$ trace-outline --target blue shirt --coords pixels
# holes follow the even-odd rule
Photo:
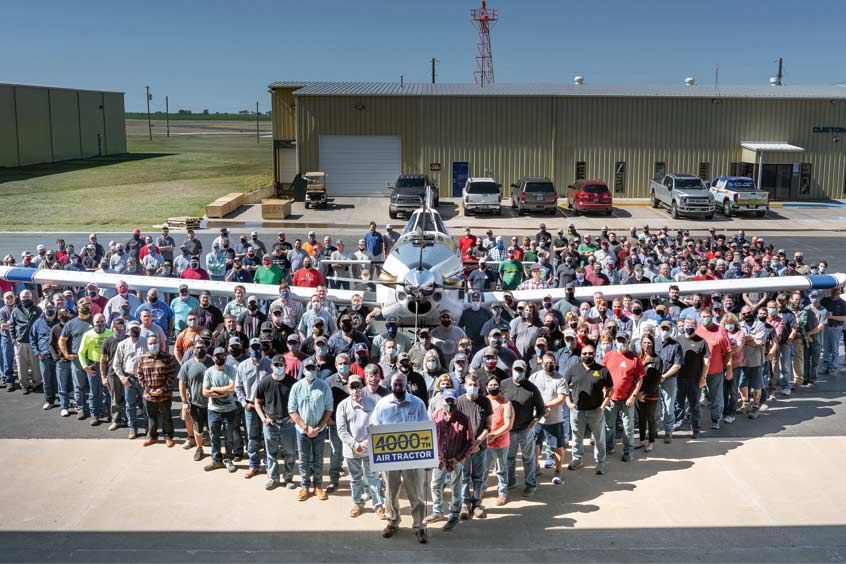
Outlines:
[[[329,385],[319,378],[315,378],[310,384],[305,377],[295,383],[291,390],[288,405],[289,413],[296,412],[307,426],[316,427],[322,418],[325,412],[332,412],[334,407],[332,393]]]
[[[134,311],[134,319],[140,319],[140,313],[144,311],[150,311],[152,317],[153,323],[160,327],[165,334],[168,335],[168,322],[174,316],[173,311],[165,302],[157,301],[154,305],[147,302],[143,303]]]
[[[383,252],[384,239],[380,233],[376,231],[368,231],[364,238],[367,249],[374,258],[381,256]]]
[[[189,295],[185,301],[182,296],[178,296],[171,301],[170,306],[174,319],[174,329],[177,334],[187,327],[187,318],[189,313],[194,309],[199,307],[199,302],[197,298]]]
[[[380,425],[404,423],[428,421],[429,419],[425,405],[421,399],[407,391],[404,401],[399,402],[393,394],[388,395],[380,399],[373,411],[370,420],[371,424],[376,425]]]

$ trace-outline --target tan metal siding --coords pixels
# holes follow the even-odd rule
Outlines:
[[[79,91],[80,128],[81,152],[84,158],[106,153],[105,140],[105,132],[104,113],[102,108],[103,102],[103,95],[99,92],[91,92]]]
[[[124,95],[115,93],[104,93],[103,98],[104,108],[103,112],[105,121],[105,142],[104,153],[109,154],[121,154],[127,152],[126,143],[126,132],[124,106]]]
[[[18,134],[20,165],[25,165],[52,161],[49,101],[48,90],[39,88],[15,87],[15,100]]]
[[[285,140],[292,140],[296,138],[295,118],[296,116],[296,101],[293,95],[293,89],[274,89],[272,92],[272,130],[274,139]]]
[[[49,90],[50,102],[50,112],[52,136],[53,161],[81,158],[79,139],[79,123],[78,100],[77,92],[66,90]]]
[[[0,86],[0,167],[15,167],[19,165],[18,158],[18,141],[14,95],[14,89],[10,86]]]

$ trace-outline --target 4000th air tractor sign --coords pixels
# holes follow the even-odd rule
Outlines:
[[[370,437],[370,463],[373,471],[384,471],[436,467],[438,463],[437,444],[434,421],[373,426],[369,429]]]

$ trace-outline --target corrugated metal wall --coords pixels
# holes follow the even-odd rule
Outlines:
[[[843,198],[846,169],[846,134],[842,143],[834,143],[832,134],[813,133],[813,126],[843,126],[846,122],[846,103],[821,100],[792,100],[602,97],[346,97],[296,96],[296,128],[301,170],[319,169],[318,139],[321,134],[374,135],[401,135],[404,172],[428,172],[430,163],[441,163],[441,171],[434,174],[444,197],[451,193],[451,162],[469,161],[472,175],[483,175],[489,168],[507,192],[508,184],[525,175],[543,175],[551,177],[561,193],[575,177],[575,162],[584,160],[588,177],[605,179],[612,187],[616,162],[626,162],[624,197],[646,197],[656,162],[665,162],[667,171],[698,174],[700,163],[708,163],[709,177],[730,173],[730,163],[741,161],[741,141],[786,141],[804,147],[803,161],[813,165],[811,193],[798,195],[800,199]]]
[[[122,93],[71,90],[67,89],[16,85],[0,85],[0,167],[10,167],[88,157],[100,154],[126,154],[126,142],[124,97]]]

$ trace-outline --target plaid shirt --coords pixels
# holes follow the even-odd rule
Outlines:
[[[160,352],[157,357],[150,354],[143,354],[136,367],[136,375],[144,391],[144,399],[149,402],[161,402],[172,398],[172,388],[177,372],[178,366],[174,356],[168,353]],[[161,396],[151,396],[149,391],[162,388],[167,392]]]
[[[462,463],[473,447],[475,440],[471,423],[465,414],[456,410],[449,414],[443,409],[438,409],[433,418],[435,424],[438,444],[439,468],[449,471],[454,470],[454,464],[450,461],[455,460],[458,464]]]
[[[518,291],[526,290],[530,290],[549,289],[549,283],[545,280],[542,279],[536,282],[530,278],[521,283],[517,288]]]

